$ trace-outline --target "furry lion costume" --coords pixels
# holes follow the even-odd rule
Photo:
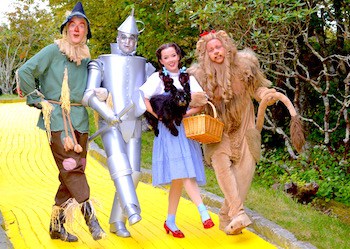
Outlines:
[[[219,213],[220,227],[226,234],[240,234],[243,229],[252,223],[250,219],[245,212],[243,205],[252,181],[256,163],[260,157],[261,137],[260,130],[256,128],[253,98],[259,102],[264,99],[264,107],[272,104],[278,100],[279,96],[275,89],[271,89],[271,82],[265,78],[264,74],[260,67],[258,59],[252,50],[248,49],[238,51],[232,40],[224,30],[203,33],[196,46],[197,64],[192,65],[188,70],[190,74],[194,75],[204,90],[204,93],[192,96],[191,106],[203,105],[207,100],[206,96],[215,105],[218,117],[225,124],[222,139],[219,143],[202,145],[206,162],[214,168],[217,179],[225,198]],[[207,43],[217,39],[220,45],[210,47]],[[219,63],[215,61],[220,55],[222,59]],[[288,106],[292,109],[291,103],[287,101]],[[263,111],[260,115],[260,119],[264,117]],[[296,116],[294,112],[291,116]]]

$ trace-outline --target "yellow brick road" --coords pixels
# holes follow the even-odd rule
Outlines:
[[[0,209],[4,217],[6,232],[15,249],[65,248],[192,248],[204,249],[209,248],[242,248],[246,249],[277,248],[246,229],[240,236],[228,236],[218,229],[218,216],[214,213],[210,213],[216,226],[211,229],[203,229],[197,210],[193,203],[183,198],[180,201],[177,218],[177,224],[187,237],[183,239],[177,239],[165,233],[163,225],[167,210],[167,192],[161,189],[152,187],[150,184],[140,183],[137,190],[142,210],[142,221],[129,228],[132,238],[120,238],[109,232],[108,220],[114,193],[114,187],[107,170],[96,160],[88,155],[87,175],[91,190],[91,197],[97,200],[99,204],[96,208],[100,223],[107,233],[107,237],[99,241],[94,241],[81,217],[77,217],[76,225],[72,229],[79,239],[78,243],[69,243],[58,240],[51,240],[48,231],[50,215],[55,193],[59,184],[57,172],[47,141],[45,132],[37,128],[36,124],[39,111],[22,103],[12,103],[0,105]]]

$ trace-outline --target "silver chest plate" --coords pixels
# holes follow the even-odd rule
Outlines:
[[[139,91],[139,87],[145,82],[146,78],[145,68],[146,64],[146,59],[142,57],[134,56],[124,56],[113,54],[106,54],[98,57],[103,63],[103,76],[102,87],[106,88],[112,94],[113,98],[113,107],[115,113],[119,113],[123,108],[127,106],[131,103],[132,97],[135,93]]]
[[[132,109],[122,117],[122,121],[119,126],[125,141],[128,142],[134,132],[137,119],[140,114],[137,114],[139,109],[145,108],[140,106],[144,106],[143,98],[139,94],[140,92],[139,87],[146,81],[146,58],[135,56],[125,56],[114,54],[105,54],[107,55],[102,55],[97,58],[103,62],[103,77],[101,86],[107,89],[112,94],[113,106],[113,110],[115,114],[119,113],[126,107],[133,103],[135,107]]]

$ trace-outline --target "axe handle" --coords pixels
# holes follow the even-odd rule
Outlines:
[[[96,132],[91,136],[88,139],[89,142],[95,139],[96,137],[104,132],[112,126],[112,124],[110,124],[108,125],[103,127]],[[133,108],[134,104],[132,102],[131,104],[125,107],[119,114],[115,115],[120,120],[122,116],[123,116]]]

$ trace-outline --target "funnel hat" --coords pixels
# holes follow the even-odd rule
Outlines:
[[[87,17],[86,16],[81,2],[77,2],[72,11],[66,19],[62,24],[60,28],[61,35],[64,28],[71,19],[75,16],[84,18],[86,21],[88,26],[87,39],[89,39],[92,37],[90,27],[90,23]]]
[[[127,33],[129,34],[138,35],[140,33],[137,27],[136,21],[134,17],[134,9],[132,9],[131,15],[122,23],[118,29],[119,32]]]

